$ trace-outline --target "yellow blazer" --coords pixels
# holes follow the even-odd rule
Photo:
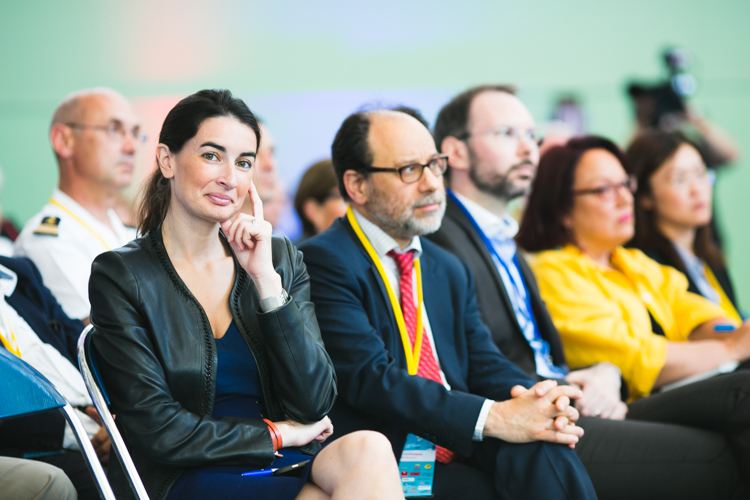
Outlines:
[[[563,341],[563,347],[570,368],[583,367],[607,360],[620,368],[634,398],[649,395],[666,360],[667,341],[685,341],[695,328],[708,320],[727,317],[727,313],[703,297],[687,291],[688,285],[686,277],[672,267],[660,265],[636,249],[615,248],[610,262],[618,270],[607,270],[597,264],[572,244],[561,249],[541,252],[529,262],[538,280],[540,291]],[[649,312],[663,329],[666,337],[653,333]]]

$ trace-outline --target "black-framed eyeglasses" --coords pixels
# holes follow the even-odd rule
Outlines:
[[[501,126],[490,129],[474,132],[466,132],[456,137],[463,141],[473,136],[486,135],[491,135],[498,137],[505,138],[518,141],[522,138],[534,143],[540,147],[544,139],[540,137],[535,129],[522,129],[517,127],[505,126]]]
[[[76,129],[87,129],[98,130],[106,132],[108,136],[111,140],[122,140],[129,134],[135,142],[145,142],[146,138],[146,135],[141,133],[139,126],[135,126],[129,132],[125,127],[123,123],[117,120],[115,120],[107,125],[95,125],[72,122],[65,123],[66,126]]]
[[[398,168],[385,168],[372,166],[367,168],[367,172],[397,172],[403,182],[408,184],[416,182],[420,180],[424,172],[424,168],[429,168],[436,177],[441,177],[447,169],[448,165],[448,155],[440,155],[435,157],[425,164],[414,163]]]
[[[576,190],[572,191],[573,196],[593,194],[597,195],[602,201],[612,201],[617,197],[617,192],[621,189],[625,189],[632,194],[635,194],[637,190],[637,178],[634,176],[629,176],[626,180],[620,183],[613,184],[609,184],[595,188]]]

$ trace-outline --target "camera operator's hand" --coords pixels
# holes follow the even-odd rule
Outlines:
[[[706,160],[714,167],[736,162],[739,158],[740,154],[740,148],[730,134],[714,123],[706,119],[697,112],[692,107],[688,107],[686,111],[686,117],[688,122],[702,137],[706,144],[708,151],[705,152],[710,156]]]
[[[281,278],[274,268],[272,258],[272,225],[263,218],[263,206],[254,184],[251,181],[248,195],[252,208],[252,216],[240,212],[234,218],[221,223],[221,227],[233,249],[240,264],[253,281],[258,291],[261,300],[278,295],[282,292]]]
[[[292,420],[288,420],[275,423],[281,435],[284,448],[304,446],[312,441],[323,442],[333,433],[333,426],[328,416],[319,421],[311,424],[303,424]]]
[[[558,386],[556,381],[548,380],[535,384],[530,390],[518,385],[511,390],[512,399],[493,404],[487,419],[484,430],[484,436],[492,437],[510,442],[519,443],[531,442],[540,440],[563,444],[573,448],[583,434],[583,429],[574,425],[579,417],[578,411],[570,405],[570,400],[582,397],[581,389],[571,386]]]

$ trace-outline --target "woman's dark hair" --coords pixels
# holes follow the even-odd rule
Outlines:
[[[594,136],[570,139],[567,144],[550,148],[541,158],[534,183],[516,239],[519,246],[529,252],[536,252],[556,248],[573,242],[570,232],[563,224],[563,220],[569,213],[573,205],[573,187],[575,170],[583,154],[590,150],[603,149],[613,154],[620,162],[624,169],[628,171],[623,153],[616,144],[605,138]]]
[[[234,97],[229,90],[202,90],[183,99],[169,112],[163,123],[158,142],[167,145],[172,153],[178,153],[188,141],[196,135],[202,123],[209,118],[228,116],[235,118],[252,129],[256,135],[258,148],[260,148],[261,135],[258,120],[242,100]],[[143,190],[139,208],[138,227],[140,234],[144,235],[162,223],[167,214],[171,197],[171,188],[169,180],[163,177],[159,167],[159,162],[157,157],[155,171],[149,179]]]
[[[683,145],[690,145],[700,154],[700,148],[680,132],[666,132],[658,130],[649,130],[639,135],[627,149],[626,158],[633,174],[637,176],[639,189],[635,197],[635,235],[628,245],[639,249],[647,253],[654,252],[665,256],[673,266],[684,273],[688,272],[685,265],[671,241],[657,228],[654,209],[648,210],[643,207],[643,199],[653,196],[650,180],[654,173],[662,167],[677,151]],[[714,241],[710,224],[697,227],[693,247],[695,255],[716,268],[725,269],[725,260],[723,254]]]
[[[309,167],[300,180],[294,200],[294,207],[302,223],[304,234],[313,235],[317,232],[312,222],[308,219],[304,212],[304,205],[307,200],[312,199],[321,204],[325,202],[329,197],[332,189],[337,188],[337,182],[336,175],[334,171],[332,161],[328,159],[320,161]]]

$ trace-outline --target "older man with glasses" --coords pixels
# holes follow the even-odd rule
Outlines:
[[[15,245],[14,255],[28,257],[37,265],[45,283],[61,305],[68,316],[85,320],[89,315],[88,285],[91,263],[98,254],[121,246],[136,237],[135,230],[124,225],[113,209],[119,195],[131,183],[136,151],[143,140],[138,119],[131,103],[116,91],[104,87],[74,92],[64,99],[53,115],[50,132],[50,141],[58,163],[60,175],[58,188],[54,190],[48,204],[27,222]]]
[[[579,389],[546,380],[537,384],[500,353],[479,315],[473,280],[466,266],[455,257],[420,237],[439,229],[446,205],[443,177],[448,164],[446,155],[440,155],[428,130],[417,119],[397,110],[353,114],[343,122],[332,145],[332,158],[342,195],[350,202],[349,212],[324,232],[300,245],[310,277],[311,296],[326,347],[337,371],[339,395],[331,415],[339,435],[359,429],[379,430],[390,439],[396,458],[400,458],[401,477],[407,496],[431,496],[436,499],[595,499],[593,487],[573,448],[584,433],[574,424],[579,415],[569,401],[581,396]]]

